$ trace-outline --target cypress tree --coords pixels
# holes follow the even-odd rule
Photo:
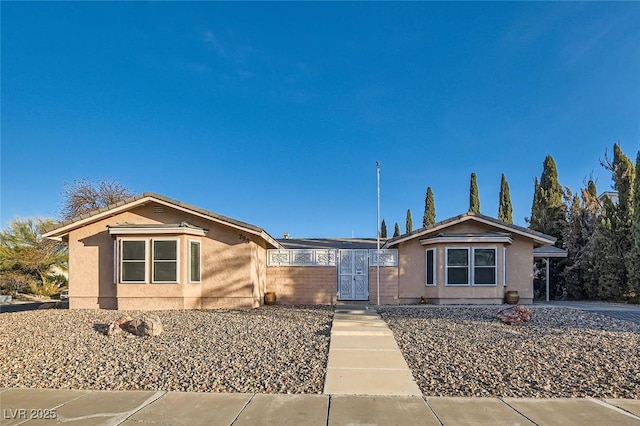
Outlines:
[[[425,203],[425,208],[423,218],[423,227],[432,226],[435,222],[436,215],[435,210],[435,206],[434,195],[431,187],[428,187],[426,192]]]
[[[541,212],[540,211],[540,188],[539,181],[537,177],[535,177],[533,199],[531,211],[531,214],[529,218],[526,219],[529,224],[529,226],[532,230],[537,225],[540,219]]]
[[[529,222],[531,229],[550,235],[558,239],[556,246],[561,247],[562,241],[562,230],[566,224],[565,215],[565,206],[563,202],[564,192],[558,180],[557,166],[552,156],[548,155],[545,159],[543,165],[543,171],[540,181],[536,180],[534,199],[532,207],[532,214]]]
[[[501,181],[501,186],[499,198],[500,199],[498,215],[498,219],[504,222],[512,224],[513,223],[512,208],[509,185],[504,174],[502,174]]]
[[[469,212],[480,213],[480,204],[476,173],[475,172],[471,174],[470,185],[470,199]]]
[[[400,232],[400,227],[398,223],[396,221],[394,228],[394,232],[393,237],[397,237],[401,235]]]
[[[387,228],[385,220],[383,219],[381,223],[380,236],[380,238],[387,238]]]
[[[632,161],[623,153],[618,143],[615,143],[613,161],[609,161],[605,153],[605,160],[600,163],[613,174],[614,188],[618,194],[618,201],[616,206],[608,197],[604,200],[600,224],[598,228],[598,254],[596,258],[599,283],[599,297],[603,299],[620,301],[634,296],[633,286],[629,270],[629,257],[632,252],[633,243],[632,226],[634,213],[633,200],[635,177],[635,168]]]
[[[556,163],[551,155],[547,155],[543,164],[543,170],[539,183],[536,178],[535,190],[531,217],[529,221],[529,228],[547,234],[556,238],[556,247],[563,247],[563,232],[567,226],[566,215],[566,207],[564,203],[564,192],[558,180],[558,175]],[[560,271],[564,265],[562,260],[551,263],[550,280],[551,284],[549,298],[554,299],[564,296],[564,285]]]
[[[584,287],[584,272],[579,260],[580,252],[584,248],[583,233],[583,218],[584,208],[578,195],[575,195],[572,200],[567,212],[567,225],[563,232],[563,238],[568,254],[568,260],[563,275],[564,275],[567,292],[569,298],[579,300],[584,298],[586,294]]]
[[[412,218],[411,210],[409,209],[408,208],[406,215],[406,233],[408,233],[412,232],[413,229]]]

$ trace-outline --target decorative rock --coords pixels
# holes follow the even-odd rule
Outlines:
[[[153,314],[145,314],[140,318],[133,321],[129,323],[129,331],[134,334],[141,337],[148,336],[156,336],[160,335],[163,331],[162,323],[160,319],[157,315]]]
[[[117,335],[115,334],[120,334],[124,331],[128,331],[130,325],[133,320],[130,316],[121,316],[110,324],[105,330],[104,333],[108,336]]]
[[[530,321],[532,317],[532,311],[528,308],[521,305],[518,305],[513,307],[505,309],[499,312],[496,316],[499,319],[504,323],[510,325],[516,325]]]

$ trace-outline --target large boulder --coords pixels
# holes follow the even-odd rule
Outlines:
[[[130,316],[121,316],[111,323],[104,331],[107,336],[111,336],[115,335],[120,334],[125,331],[128,331],[130,325],[133,320]]]
[[[160,319],[157,315],[153,314],[144,314],[141,318],[133,320],[129,325],[129,331],[138,336],[156,336],[160,335],[163,331],[163,327]]]
[[[515,325],[524,323],[529,322],[532,318],[532,310],[521,305],[517,305],[512,307],[505,309],[499,312],[496,317],[504,323],[510,325]]]

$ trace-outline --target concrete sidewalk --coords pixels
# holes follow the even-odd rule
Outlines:
[[[65,424],[78,425],[140,425],[151,424],[174,425],[231,425],[235,426],[258,425],[444,425],[492,425],[640,425],[640,400],[473,398],[423,397],[409,396],[398,397],[337,395],[228,394],[139,391],[90,391],[35,389],[5,389],[0,394],[1,422],[3,426],[24,424],[31,425]]]
[[[422,395],[390,329],[375,311],[364,306],[336,306],[331,331],[331,336],[324,390],[323,394],[342,395],[359,395],[418,396]]]

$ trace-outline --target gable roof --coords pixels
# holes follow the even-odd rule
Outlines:
[[[51,230],[42,235],[43,237],[52,239],[59,240],[71,231],[81,227],[118,213],[127,211],[150,202],[154,202],[178,210],[258,236],[265,240],[268,244],[276,248],[281,248],[281,245],[262,228],[188,204],[151,192],[145,192],[145,193],[131,197],[103,208],[97,209],[61,223]]]
[[[430,226],[421,228],[412,232],[395,237],[386,241],[382,248],[390,248],[406,241],[426,235],[438,232],[451,226],[468,221],[472,221],[491,226],[497,229],[529,238],[539,245],[550,245],[556,243],[556,238],[549,235],[516,225],[507,223],[478,213],[469,212],[438,222]]]

